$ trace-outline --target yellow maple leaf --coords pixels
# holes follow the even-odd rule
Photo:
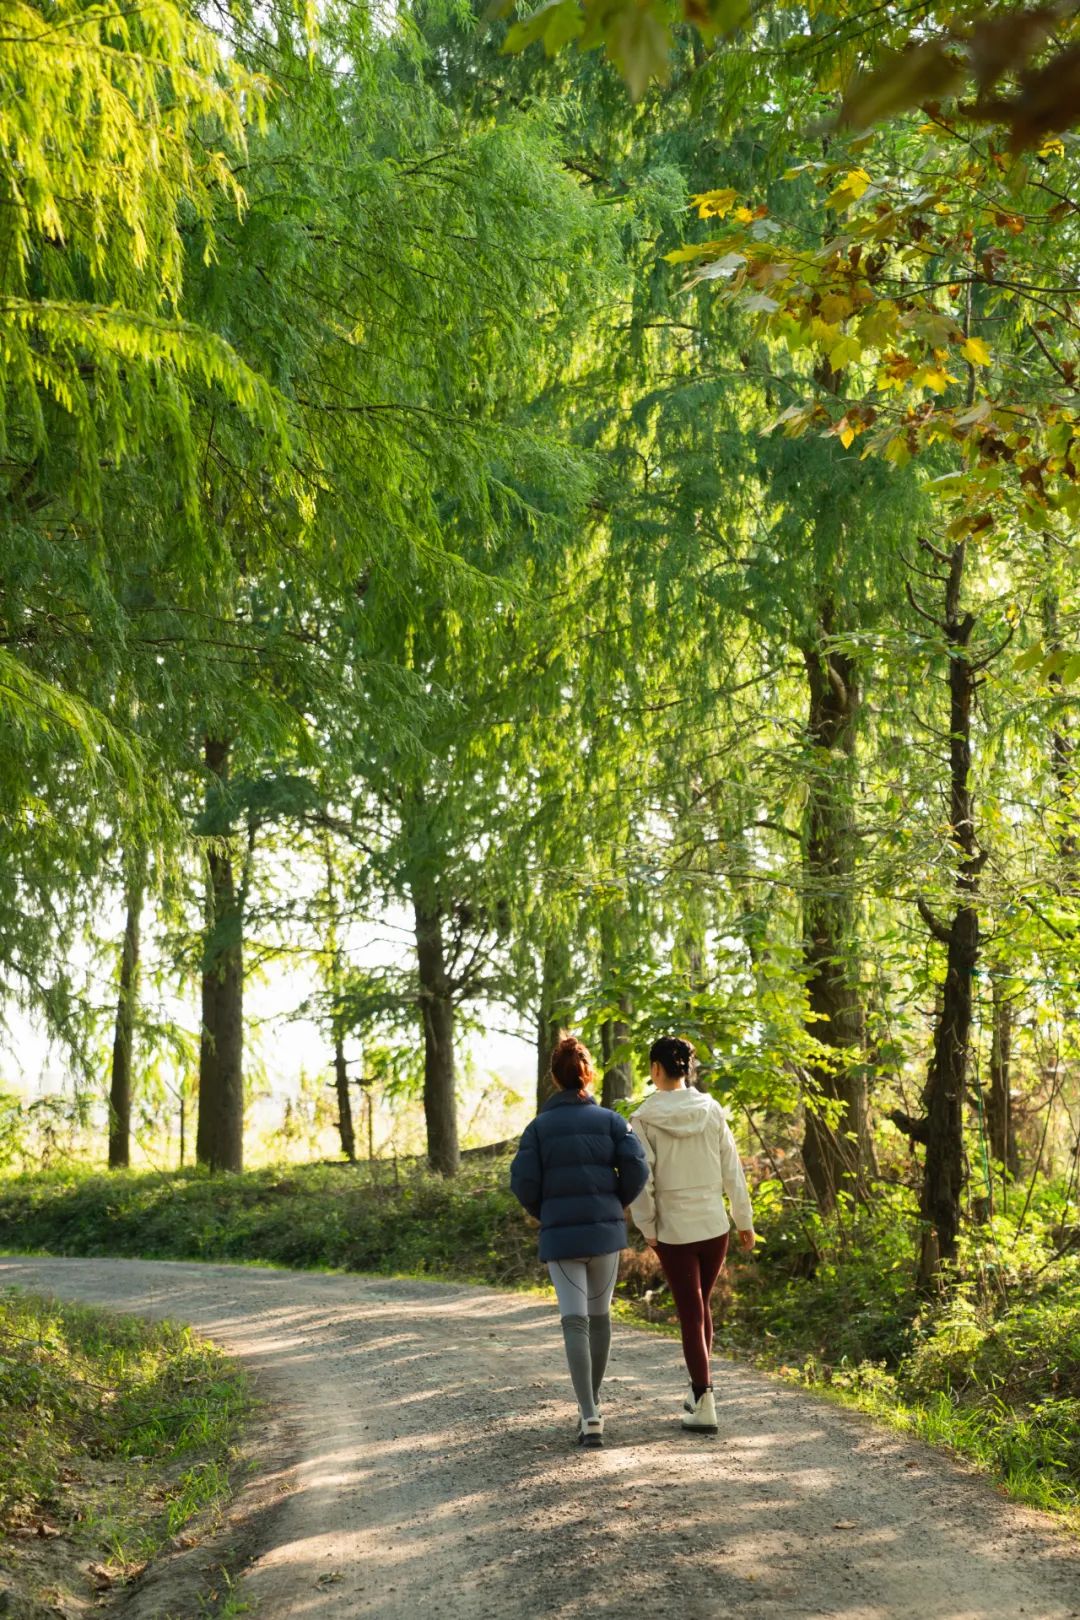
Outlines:
[[[843,211],[861,198],[873,181],[870,175],[864,168],[857,168],[848,172],[840,184],[829,196],[828,203],[835,211]]]
[[[916,387],[927,387],[934,390],[934,394],[944,394],[950,383],[958,380],[943,366],[924,366],[911,378]]]
[[[968,337],[963,344],[961,350],[964,359],[976,366],[988,366],[991,362],[991,352],[986,344],[980,337]]]
[[[733,218],[743,223],[748,223],[752,221],[754,217],[753,211],[743,205],[733,210]]]
[[[714,217],[723,218],[729,213],[736,200],[737,194],[735,190],[730,188],[724,188],[693,195],[690,204],[697,206],[700,219]]]

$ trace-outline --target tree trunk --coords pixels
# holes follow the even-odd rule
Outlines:
[[[626,930],[626,920],[623,905],[608,905],[601,914],[600,931],[601,975],[606,999],[614,998],[619,1010],[629,1015],[631,1007],[628,991],[621,982],[622,945]],[[628,1062],[614,1063],[615,1050],[629,1038],[629,1026],[626,1019],[617,1017],[603,1021],[601,1028],[601,1052],[603,1067],[600,1098],[604,1107],[612,1107],[617,1100],[628,1098],[632,1092],[632,1068]]]
[[[1058,802],[1054,807],[1050,821],[1060,865],[1059,881],[1063,892],[1074,896],[1080,893],[1080,851],[1075,824],[1077,779],[1073,737],[1066,728],[1066,717],[1062,711],[1051,728],[1049,739],[1051,766],[1058,792]],[[1043,596],[1044,645],[1051,652],[1063,651],[1059,620],[1059,601],[1056,589],[1051,583]],[[1059,701],[1064,695],[1064,683],[1061,669],[1055,669],[1049,674],[1048,681]]]
[[[355,1135],[345,1053],[342,1037],[339,1033],[335,1035],[334,1052],[335,1091],[338,1108],[337,1122],[343,1155],[350,1163],[355,1161],[356,1156]]]
[[[125,928],[121,955],[110,1086],[108,1162],[110,1169],[127,1168],[130,1163],[130,1137],[133,1073],[134,1028],[138,996],[140,945],[140,927],[145,881],[145,863],[141,852],[131,864],[125,884]]]
[[[811,1068],[810,1075],[821,1098],[839,1105],[834,1126],[811,1106],[807,1108],[802,1154],[807,1177],[821,1211],[830,1212],[840,1191],[862,1194],[870,1153],[865,1070],[862,1054],[864,1024],[858,986],[856,952],[858,922],[855,895],[855,839],[852,779],[858,702],[857,668],[852,657],[828,646],[835,610],[825,602],[820,615],[821,641],[803,650],[810,694],[807,734],[813,754],[804,827],[803,952],[809,1008],[808,1029],[817,1041],[832,1049],[835,1057]]]
[[[613,1108],[617,1101],[629,1099],[633,1091],[633,1076],[632,1065],[627,1059],[617,1063],[613,1061],[615,1050],[629,1039],[630,1027],[625,1019],[617,1018],[603,1022],[601,1033],[602,1052],[604,1067],[602,1082],[601,1099],[603,1107]],[[620,1010],[629,1015],[631,1009],[628,996],[624,994],[619,997]]]
[[[445,1176],[454,1176],[459,1169],[460,1155],[457,1124],[454,1037],[455,1008],[446,970],[441,914],[436,904],[425,904],[414,896],[413,906],[419,982],[419,1000],[424,1039],[424,1103],[429,1167]]]
[[[241,1172],[243,1163],[243,897],[236,883],[232,855],[225,841],[231,830],[230,819],[222,802],[228,782],[231,743],[207,737],[203,749],[210,778],[207,792],[208,820],[214,840],[208,852],[207,934],[204,951],[202,979],[202,1020],[196,1153],[198,1162],[215,1171]]]
[[[1008,1181],[1019,1176],[1019,1157],[1014,1133],[1011,1100],[1011,1063],[1013,1006],[1002,979],[1000,965],[992,980],[992,1033],[990,1063],[990,1085],[987,1103],[987,1132],[992,1161],[1003,1165],[1003,1195],[1007,1204]]]
[[[326,948],[329,965],[329,987],[332,1001],[331,1018],[334,1048],[335,1091],[338,1109],[337,1125],[343,1154],[350,1163],[356,1160],[355,1133],[344,1046],[344,1033],[341,1027],[342,955],[339,943],[334,862],[329,832],[324,834],[324,858],[327,886],[328,922]]]
[[[958,856],[955,881],[958,903],[950,925],[941,922],[922,899],[919,908],[934,937],[946,946],[946,974],[923,1102],[926,1108],[927,1142],[920,1210],[924,1224],[918,1283],[924,1291],[934,1286],[942,1262],[951,1263],[956,1256],[965,1172],[963,1140],[963,1105],[966,1092],[973,1011],[973,979],[980,951],[980,924],[977,903],[979,876],[986,856],[977,849],[971,779],[971,714],[978,672],[968,653],[976,618],[960,608],[966,547],[959,541],[948,558],[943,629],[949,649],[950,737],[949,775],[950,835]]]
[[[567,997],[568,960],[565,946],[549,940],[544,943],[540,979],[540,1002],[537,1012],[537,1030],[536,1105],[538,1113],[553,1092],[553,1086],[550,1065],[551,1053],[564,1031],[563,1016]]]

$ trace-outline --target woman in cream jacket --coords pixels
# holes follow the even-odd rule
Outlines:
[[[650,1053],[650,1075],[656,1090],[631,1117],[634,1129],[645,1151],[650,1171],[649,1182],[631,1206],[631,1214],[647,1244],[657,1252],[676,1305],[692,1395],[687,1397],[682,1423],[686,1429],[715,1434],[717,1423],[710,1364],[713,1329],[710,1297],[725,1260],[731,1224],[723,1198],[726,1192],[743,1249],[754,1247],[753,1212],[737,1148],[722,1108],[715,1100],[688,1084],[695,1051],[688,1041],[667,1036],[653,1044]]]

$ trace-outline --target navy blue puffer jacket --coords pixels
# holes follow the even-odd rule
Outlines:
[[[570,1259],[614,1252],[627,1245],[624,1209],[642,1192],[649,1175],[643,1148],[622,1116],[598,1105],[590,1096],[560,1090],[547,1101],[538,1117],[526,1128],[511,1167],[511,1189],[527,1211],[541,1222],[539,1255],[541,1260]]]

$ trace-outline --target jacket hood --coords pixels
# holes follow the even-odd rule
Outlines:
[[[702,1133],[711,1119],[715,1119],[716,1104],[710,1096],[692,1087],[671,1091],[656,1091],[649,1095],[636,1113],[651,1127],[662,1130],[676,1136],[692,1136]]]

